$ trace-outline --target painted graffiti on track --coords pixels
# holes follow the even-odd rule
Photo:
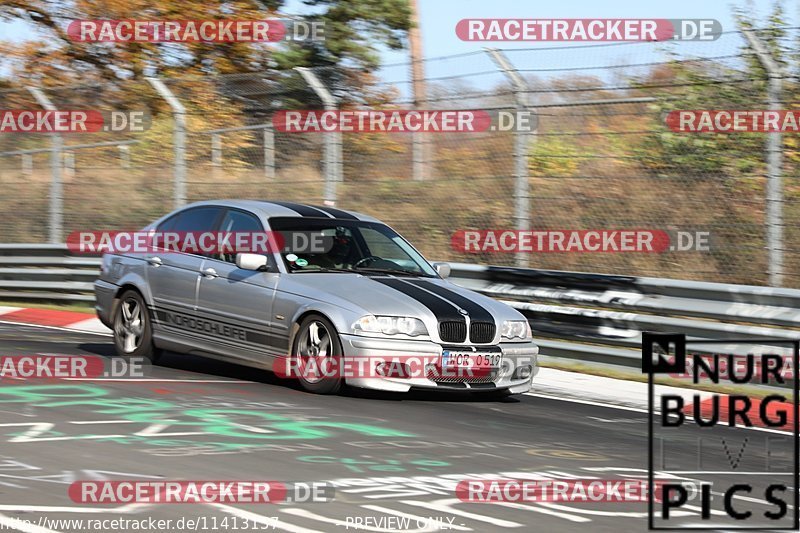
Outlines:
[[[52,409],[66,409],[86,415],[82,419],[56,423],[37,416],[37,420],[0,424],[7,443],[31,443],[65,441],[95,440],[120,444],[139,444],[153,447],[184,448],[196,446],[222,451],[244,449],[271,441],[290,443],[321,440],[343,435],[356,435],[373,438],[407,438],[415,435],[372,423],[363,423],[352,418],[325,417],[293,412],[290,404],[268,402],[252,408],[242,408],[237,404],[218,403],[214,406],[203,403],[190,407],[165,399],[151,399],[140,397],[115,397],[110,390],[98,385],[73,385],[8,386],[0,388],[0,405],[22,404],[46,412]]]

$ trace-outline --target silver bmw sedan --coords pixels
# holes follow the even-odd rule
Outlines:
[[[105,253],[99,279],[95,282],[96,310],[101,321],[113,330],[115,346],[121,355],[157,358],[163,350],[200,355],[270,370],[284,377],[297,379],[306,390],[323,394],[337,393],[343,385],[400,392],[416,389],[458,390],[502,396],[527,392],[538,369],[538,349],[525,316],[507,305],[447,282],[450,268],[446,263],[429,263],[413,246],[387,225],[369,216],[339,209],[275,201],[223,200],[194,203],[164,216],[142,230],[156,236],[194,232],[276,235],[280,244],[267,249],[183,250],[156,243],[144,251]]]

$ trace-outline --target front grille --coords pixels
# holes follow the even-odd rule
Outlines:
[[[452,321],[443,321],[439,323],[439,334],[442,341],[447,342],[461,343],[465,341],[467,334],[466,322]]]
[[[444,372],[439,368],[435,370],[428,370],[426,374],[427,378],[436,383],[492,383],[497,379],[499,372],[497,369],[492,369],[485,372],[478,372],[474,375],[468,375],[465,371],[464,373]]]
[[[493,341],[496,331],[496,327],[494,323],[486,322],[472,322],[470,325],[470,335],[469,333],[470,342],[475,343],[489,343]]]

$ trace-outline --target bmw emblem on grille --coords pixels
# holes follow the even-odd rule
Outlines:
[[[459,307],[458,312],[463,315],[468,315],[468,311],[462,308],[460,308]]]

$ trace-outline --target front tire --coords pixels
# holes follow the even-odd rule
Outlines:
[[[341,341],[332,323],[321,315],[310,315],[301,322],[293,344],[292,355],[300,365],[299,380],[301,385],[305,390],[318,394],[336,394],[342,389],[343,379],[340,372],[340,364],[343,352]],[[312,375],[304,370],[308,368],[333,368],[332,375]]]
[[[157,360],[161,351],[154,346],[152,338],[152,325],[147,307],[141,294],[134,290],[127,290],[120,297],[115,309],[112,321],[114,342],[118,355],[125,357],[144,357],[153,362]]]

